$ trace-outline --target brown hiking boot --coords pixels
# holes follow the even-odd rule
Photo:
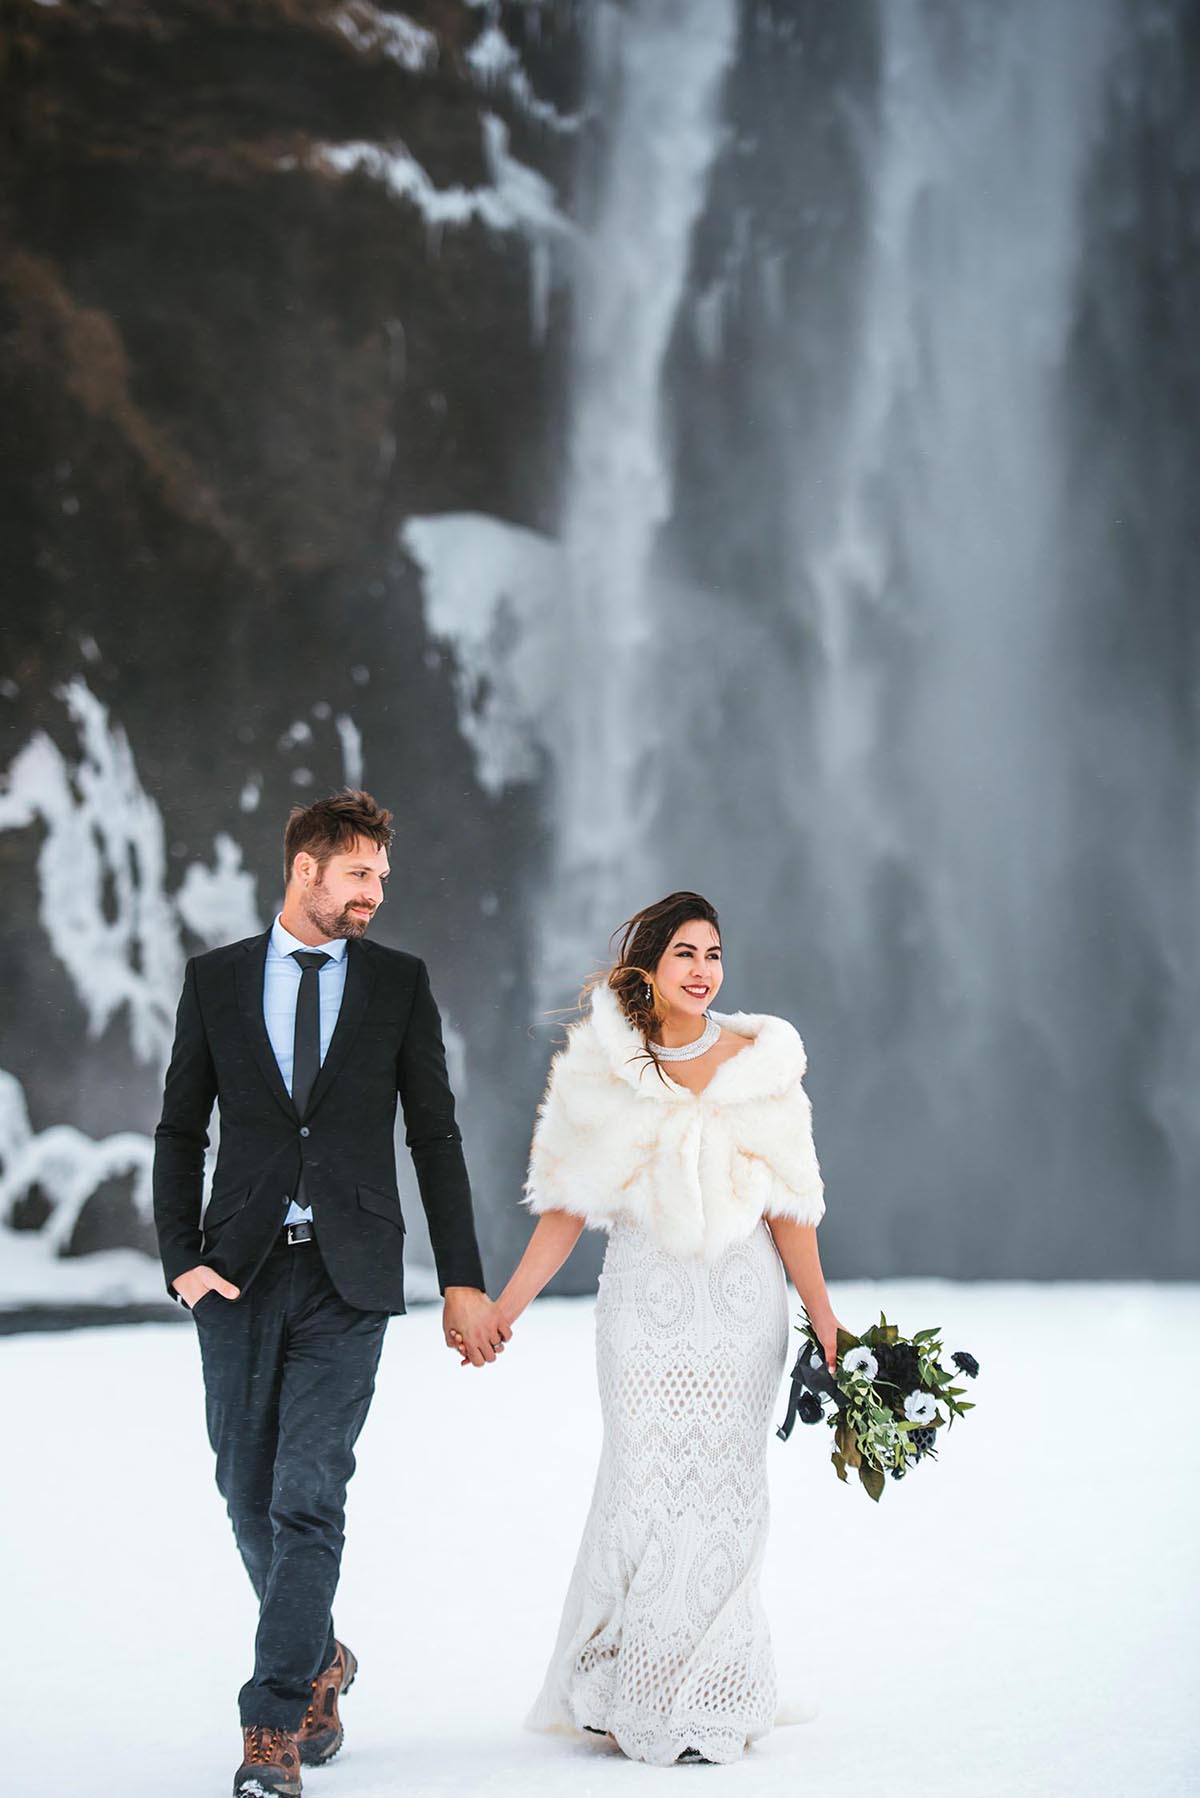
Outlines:
[[[264,1725],[244,1727],[244,1759],[234,1779],[233,1798],[301,1798],[302,1787],[299,1751],[296,1733]]]
[[[308,1766],[320,1765],[332,1759],[342,1746],[344,1731],[339,1718],[337,1701],[340,1694],[348,1690],[357,1674],[357,1661],[352,1652],[338,1641],[334,1660],[312,1683],[312,1698],[296,1738],[301,1761]]]

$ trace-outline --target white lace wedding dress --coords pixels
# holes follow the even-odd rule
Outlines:
[[[766,1457],[769,1428],[788,1349],[788,1310],[783,1269],[765,1221],[710,1262],[672,1256],[632,1221],[617,1221],[610,1233],[596,1308],[597,1360],[605,1436],[596,1485],[546,1682],[527,1723],[537,1729],[588,1728],[611,1733],[627,1756],[663,1766],[690,1748],[714,1763],[731,1761],[775,1722],[776,1687],[771,1643],[758,1588],[768,1526]]]

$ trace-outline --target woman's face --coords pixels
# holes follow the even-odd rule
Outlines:
[[[677,930],[654,971],[654,978],[659,994],[671,1012],[699,1019],[715,997],[723,978],[720,939],[715,927],[704,921],[686,922]]]

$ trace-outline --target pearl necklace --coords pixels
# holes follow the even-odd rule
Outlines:
[[[663,1061],[684,1061],[694,1059],[704,1054],[716,1044],[720,1036],[720,1025],[706,1012],[706,1028],[699,1038],[692,1042],[679,1047],[670,1047],[653,1042],[651,1046],[656,1056]]]

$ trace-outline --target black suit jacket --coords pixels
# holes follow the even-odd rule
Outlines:
[[[468,1180],[447,1072],[439,1016],[421,959],[360,939],[348,940],[345,986],[336,1027],[303,1116],[297,1114],[274,1057],[263,1016],[263,984],[269,932],[188,960],[155,1145],[153,1186],[156,1229],[167,1283],[202,1262],[245,1290],[277,1238],[303,1169],[305,1197],[328,1273],[343,1300],[360,1309],[402,1313],[404,1224],[398,1195],[393,1131],[399,1095],[442,1290],[451,1285],[483,1286]],[[203,1158],[214,1099],[219,1105],[220,1141],[211,1199],[201,1222]]]

